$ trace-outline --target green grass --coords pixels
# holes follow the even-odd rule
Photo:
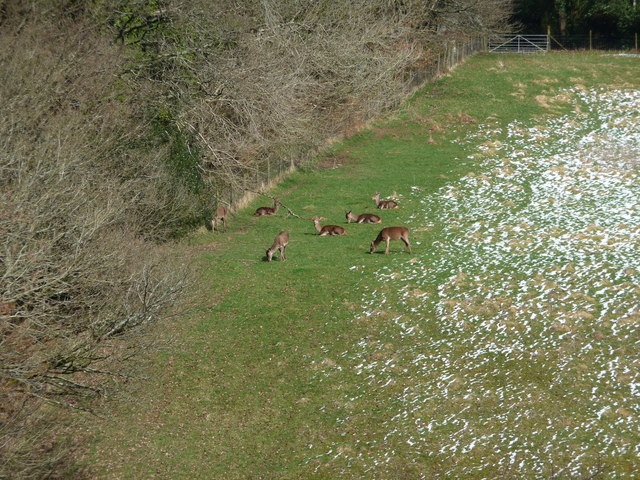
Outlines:
[[[197,234],[184,244],[202,266],[200,294],[192,314],[163,324],[161,335],[175,339],[169,348],[148,357],[143,367],[149,379],[132,392],[134,401],[120,403],[107,420],[91,425],[96,432],[91,460],[96,463],[96,476],[104,478],[374,478],[430,478],[462,464],[495,458],[495,466],[476,475],[511,478],[518,472],[497,465],[500,457],[497,452],[477,450],[467,460],[452,458],[444,462],[425,453],[406,461],[401,449],[388,465],[367,473],[361,462],[329,461],[334,446],[343,444],[348,457],[368,456],[383,439],[380,425],[394,417],[400,405],[396,398],[403,390],[421,388],[406,378],[386,390],[363,388],[362,379],[340,355],[362,340],[380,345],[380,352],[367,352],[369,362],[395,357],[403,361],[413,339],[384,338],[386,329],[397,315],[411,316],[397,294],[393,279],[382,286],[372,273],[392,263],[433,257],[432,244],[443,239],[445,224],[434,223],[432,228],[412,232],[413,256],[405,254],[401,242],[392,243],[390,255],[368,255],[368,248],[381,226],[346,224],[344,211],[378,213],[386,226],[406,224],[418,206],[410,188],[417,185],[426,196],[478,169],[480,160],[467,158],[471,147],[459,141],[482,124],[504,126],[515,120],[540,121],[572,111],[573,103],[545,102],[567,87],[638,87],[638,59],[590,55],[546,55],[542,56],[478,55],[456,69],[451,75],[418,91],[395,115],[336,145],[325,155],[347,160],[341,168],[297,171],[271,192],[301,217],[321,216],[348,229],[347,237],[317,237],[312,223],[289,216],[282,209],[275,218],[254,218],[253,209],[270,201],[259,201],[230,218],[230,232]],[[545,372],[524,362],[504,365],[532,384],[531,395],[542,395],[551,380]],[[291,232],[286,262],[264,262],[264,251],[281,229]],[[480,422],[486,413],[496,409],[501,377],[483,385],[489,396],[479,400],[472,418]],[[381,307],[372,318],[362,318],[362,298],[375,288],[396,300]],[[424,406],[423,415],[439,418],[468,401],[453,394],[448,403],[437,399]],[[400,196],[400,210],[376,211],[370,196],[379,191],[383,199],[395,192]],[[453,427],[444,425],[433,434],[434,451],[454,433]],[[423,327],[433,340],[447,336],[432,320]],[[544,415],[567,402],[556,397],[538,415]],[[535,427],[539,418],[522,419],[521,431]],[[451,347],[453,355],[463,355],[470,347],[463,343]],[[419,287],[435,297],[435,286]],[[585,466],[600,461],[594,457],[585,459]],[[348,441],[368,437],[374,443]],[[447,281],[442,273],[433,285]],[[567,462],[558,454],[559,466]]]

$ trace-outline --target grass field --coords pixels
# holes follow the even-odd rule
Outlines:
[[[640,154],[640,58],[599,55],[546,55],[530,56],[475,56],[449,76],[417,92],[398,113],[332,148],[314,169],[295,173],[272,192],[301,217],[321,216],[348,229],[345,237],[317,237],[312,223],[281,213],[271,219],[251,216],[259,202],[233,216],[229,233],[202,233],[184,243],[203,270],[193,312],[165,324],[160,334],[173,342],[144,361],[145,380],[103,420],[92,425],[94,447],[89,457],[99,478],[279,478],[405,478],[636,478],[640,473],[640,188],[638,173]],[[382,226],[409,225],[414,254],[404,253],[402,243],[392,242],[390,255],[368,253],[369,245]],[[280,229],[291,233],[287,262],[264,262],[264,252]],[[345,210],[380,214],[384,225],[345,225]],[[400,202],[401,209],[376,211],[370,197],[377,191]]]

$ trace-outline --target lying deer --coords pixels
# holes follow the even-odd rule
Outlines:
[[[216,225],[222,222],[224,228],[224,232],[226,232],[226,219],[229,214],[229,209],[224,206],[218,206],[216,210],[215,214],[211,222],[212,226],[212,230],[215,231]]]
[[[325,236],[329,235],[331,236],[344,235],[347,233],[343,227],[336,225],[328,225],[320,226],[319,221],[325,219],[316,217],[311,218],[317,231],[320,236]]]
[[[370,253],[374,253],[376,250],[380,242],[385,241],[386,243],[385,255],[389,253],[389,246],[390,240],[402,240],[411,254],[411,248],[409,240],[409,229],[406,227],[387,227],[382,229],[375,240],[371,244]]]
[[[357,215],[350,212],[346,212],[346,219],[348,224],[352,221],[357,223],[378,224],[382,222],[382,220],[379,216],[372,214],[363,214]]]
[[[289,233],[285,231],[281,231],[275,238],[273,243],[271,247],[266,250],[268,261],[272,261],[273,256],[276,251],[280,250],[280,260],[282,261],[286,260],[285,250],[288,244],[289,240]]]
[[[276,214],[281,204],[279,200],[278,199],[274,199],[274,206],[272,207],[260,207],[256,210],[254,215],[257,216],[272,216]]]
[[[398,203],[393,200],[380,200],[380,193],[376,193],[375,195],[371,197],[374,202],[376,203],[376,207],[379,209],[395,209],[399,208]]]

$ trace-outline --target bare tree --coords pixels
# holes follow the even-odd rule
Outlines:
[[[60,461],[62,453],[58,448],[47,449],[52,437],[32,429],[53,422],[41,408],[42,402],[74,408],[82,407],[84,399],[104,391],[105,376],[120,375],[122,368],[113,356],[121,352],[114,339],[170,313],[186,284],[185,268],[172,260],[170,249],[152,241],[165,237],[186,203],[182,192],[163,162],[164,151],[134,148],[149,128],[140,122],[135,106],[118,98],[127,87],[112,73],[124,70],[125,58],[109,39],[96,35],[92,25],[58,18],[60,24],[30,20],[4,25],[0,37],[0,98],[0,130],[0,269],[0,456],[8,460],[0,462],[0,478],[36,477]],[[145,92],[129,92],[131,98]]]

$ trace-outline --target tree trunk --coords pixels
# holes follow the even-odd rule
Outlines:
[[[559,22],[560,36],[564,36],[566,32],[567,16],[565,11],[563,10],[559,12]]]

